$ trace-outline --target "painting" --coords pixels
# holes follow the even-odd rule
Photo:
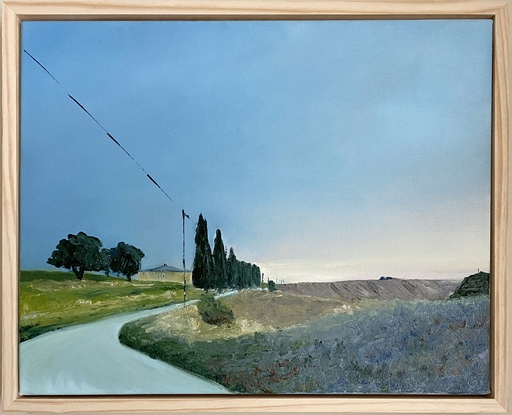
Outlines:
[[[489,395],[490,389],[491,170],[493,19],[365,20],[23,21],[21,28],[19,356],[20,396],[223,394],[422,395]]]

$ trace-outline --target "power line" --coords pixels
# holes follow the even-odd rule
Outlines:
[[[109,133],[107,129],[85,108],[85,106],[69,93],[66,89],[58,80],[45,66],[26,50],[24,48],[24,52],[39,66],[63,89],[67,96],[99,126],[106,134],[108,138],[112,141],[135,163],[143,172],[146,176],[165,196],[168,199],[173,203],[175,203],[173,199],[169,195],[162,187],[130,153],[113,135]],[[185,214],[184,218],[188,218],[191,222],[195,224],[195,222],[188,216],[190,215]],[[184,213],[184,210],[181,211]]]
[[[62,86],[60,83],[47,69],[35,58],[26,50],[23,51],[33,60],[49,75],[58,85],[62,87]]]

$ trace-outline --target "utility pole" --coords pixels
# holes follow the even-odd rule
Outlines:
[[[182,221],[183,251],[183,273],[184,293],[183,291],[184,299],[184,304],[186,304],[187,296],[186,290],[187,286],[186,278],[186,274],[185,253],[185,218],[188,217],[188,216],[182,208]]]

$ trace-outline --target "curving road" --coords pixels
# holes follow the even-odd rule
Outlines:
[[[228,390],[219,385],[162,362],[153,359],[121,344],[118,339],[118,334],[122,326],[129,321],[179,308],[181,303],[155,309],[129,313],[82,325],[72,327],[45,334],[20,344],[20,395],[92,395],[115,394],[216,394],[229,393]]]

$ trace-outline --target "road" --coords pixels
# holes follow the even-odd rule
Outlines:
[[[162,362],[153,359],[121,344],[118,339],[118,333],[125,323],[143,317],[168,311],[182,306],[178,304],[150,310],[129,313],[108,318],[100,321],[76,326],[45,334],[24,342],[20,346],[20,395],[98,395],[121,394],[219,394],[230,392],[219,385]]]

